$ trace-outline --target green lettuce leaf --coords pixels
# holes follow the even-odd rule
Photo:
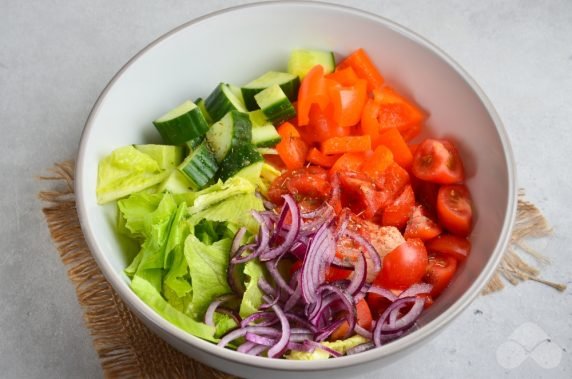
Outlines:
[[[364,343],[369,342],[369,340],[359,335],[356,335],[344,340],[339,340],[331,342],[322,342],[325,346],[330,348],[342,354],[346,354],[347,350]],[[321,349],[317,349],[312,352],[291,351],[289,354],[285,355],[285,359],[300,360],[307,360],[326,359],[330,357],[329,353]]]
[[[158,163],[153,158],[129,145],[115,150],[109,155],[100,160],[98,167],[98,177],[96,189],[97,200],[99,204],[103,204],[149,188],[161,182],[169,175],[169,171],[161,170]]]
[[[216,330],[214,336],[217,338],[219,338],[238,326],[236,322],[228,315],[215,312],[214,316],[215,330]]]
[[[206,310],[212,301],[217,297],[232,292],[227,281],[227,271],[231,241],[230,239],[223,239],[210,245],[203,244],[195,235],[190,234],[185,241],[184,253],[188,264],[193,290],[192,305],[192,314],[195,319],[202,319]]]
[[[262,298],[263,294],[258,285],[259,278],[266,276],[266,270],[262,264],[258,261],[252,260],[246,263],[244,267],[244,274],[248,276],[248,280],[245,284],[246,289],[240,305],[239,315],[244,318],[256,312],[262,304],[263,300]]]
[[[196,321],[171,305],[161,296],[160,291],[156,286],[156,282],[161,280],[161,270],[146,270],[141,273],[137,273],[133,278],[131,284],[132,290],[148,305],[169,322],[183,330],[200,338],[214,342],[218,341],[214,336],[216,329],[201,322]]]

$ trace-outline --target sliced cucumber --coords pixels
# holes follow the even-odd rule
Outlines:
[[[265,148],[272,147],[279,143],[281,140],[281,138],[273,124],[267,124],[262,126],[252,126],[252,137],[251,142],[257,147]]]
[[[231,150],[220,164],[220,169],[218,172],[218,177],[224,181],[231,177],[244,168],[255,163],[263,160],[262,155],[256,150],[254,146],[249,143],[246,143],[232,148]]]
[[[290,119],[296,115],[296,112],[293,106],[278,84],[274,84],[255,95],[255,99],[266,118],[275,125],[277,125],[285,121]]]
[[[335,57],[333,52],[317,50],[300,49],[292,51],[288,63],[288,72],[294,75],[298,75],[302,80],[306,74],[317,64],[322,64],[325,74],[333,72],[335,68]]]
[[[181,146],[166,145],[148,144],[143,145],[134,145],[135,148],[141,152],[147,154],[157,162],[161,170],[166,170],[173,169],[182,162],[183,154],[183,150]]]
[[[215,156],[217,162],[222,162],[232,149],[245,144],[250,144],[252,137],[252,128],[249,115],[235,110],[231,110],[219,121],[214,123],[210,128],[206,135],[206,139]]]
[[[190,140],[186,141],[185,145],[186,145],[189,152],[189,154],[193,151],[204,141],[205,137],[203,136],[199,137],[197,137]]]
[[[263,165],[264,165],[264,161],[258,161],[245,167],[239,171],[233,176],[238,176],[248,180],[254,185],[258,185],[261,179],[260,177]]]
[[[267,124],[269,124],[268,120],[262,111],[263,110],[257,109],[259,110],[255,110],[248,113],[249,117],[250,120],[253,127],[259,126],[263,126]]]
[[[274,84],[278,84],[290,101],[294,101],[297,99],[298,91],[300,84],[300,80],[298,76],[293,74],[273,71],[269,71],[261,76],[242,87],[241,90],[245,105],[248,110],[253,110],[258,108],[257,104],[254,98],[254,96],[258,93]]]
[[[264,147],[258,147],[257,150],[260,154],[265,155],[278,155],[278,151],[274,148]]]
[[[205,100],[199,97],[195,101],[195,103],[197,106],[201,111],[202,112],[205,119],[209,125],[213,123],[213,121],[211,117],[207,111],[206,108],[205,104]]]
[[[204,135],[208,129],[208,124],[203,114],[196,104],[191,101],[186,101],[153,122],[153,123],[165,142],[166,143],[175,145],[184,143],[193,138]]]
[[[185,159],[178,168],[181,173],[189,180],[190,186],[193,190],[198,190],[209,184],[214,177],[218,169],[217,163],[213,153],[211,151],[206,143],[202,143]]]
[[[219,120],[230,111],[235,110],[241,112],[247,112],[241,93],[239,88],[228,84],[220,83],[206,99],[205,102],[205,107],[208,113],[214,122]]]

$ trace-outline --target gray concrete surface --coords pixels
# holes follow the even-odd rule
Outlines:
[[[36,195],[41,186],[35,178],[55,161],[74,158],[83,124],[94,101],[112,75],[141,48],[161,34],[190,19],[243,1],[129,1],[0,0],[0,215],[0,378],[96,378],[102,375],[72,287],[50,241]],[[542,273],[546,278],[571,284],[572,214],[570,204],[572,166],[570,156],[572,113],[572,2],[567,0],[511,1],[357,1],[339,1],[380,14],[416,31],[443,48],[473,76],[495,104],[508,129],[518,164],[519,186],[526,188],[528,198],[540,206],[554,227],[554,236],[536,243],[553,261]],[[434,341],[397,363],[364,379],[383,377],[474,378],[572,378],[572,289],[562,294],[532,282],[477,300]],[[527,347],[527,353],[514,340]]]

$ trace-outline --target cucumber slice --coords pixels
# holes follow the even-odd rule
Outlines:
[[[278,155],[278,151],[274,148],[264,147],[258,147],[257,150],[260,154],[265,155]]]
[[[196,104],[191,101],[186,101],[153,122],[165,143],[175,145],[184,143],[190,139],[204,135],[208,129],[208,124],[203,114]]]
[[[235,110],[241,112],[247,112],[239,87],[232,86],[224,83],[220,83],[206,99],[205,102],[205,107],[208,113],[214,122],[218,121],[230,111]]]
[[[258,108],[257,104],[254,98],[254,96],[258,93],[274,84],[278,84],[290,101],[294,101],[297,99],[298,91],[300,84],[300,80],[298,76],[289,73],[270,71],[261,76],[242,87],[241,90],[245,105],[248,110],[253,110]]]
[[[244,168],[257,162],[263,161],[262,155],[249,143],[235,146],[220,164],[220,169],[218,173],[219,178],[225,181]]]
[[[171,193],[176,194],[185,193],[191,191],[192,184],[186,176],[179,170],[173,170],[167,179],[162,182],[159,186],[157,190],[159,192],[163,192],[167,191]]]
[[[251,121],[252,127],[252,136],[251,143],[257,147],[272,147],[280,142],[281,138],[276,129],[267,119],[262,110],[257,110],[249,112],[249,117]]]
[[[156,161],[161,169],[162,170],[169,170],[173,169],[180,164],[183,158],[183,150],[181,146],[166,145],[148,144],[143,145],[133,145],[137,150],[148,155]]]
[[[302,80],[306,74],[317,64],[322,64],[325,74],[333,72],[335,68],[335,57],[333,52],[317,50],[300,49],[292,51],[288,63],[288,72],[294,75],[298,75]]]
[[[233,176],[238,176],[248,180],[254,185],[258,185],[262,178],[260,178],[263,165],[264,165],[264,161],[258,161],[243,168]]]
[[[213,123],[213,121],[211,117],[207,111],[206,108],[205,104],[205,100],[200,97],[195,100],[195,103],[199,109],[200,109],[203,114],[205,118],[205,119],[209,125]]]
[[[199,190],[209,184],[214,177],[218,169],[218,166],[215,157],[205,142],[196,148],[181,164],[178,169],[189,181],[190,187],[194,190]]]
[[[206,135],[206,139],[215,156],[217,162],[222,162],[232,149],[245,144],[250,144],[252,137],[252,128],[249,115],[235,110],[231,110],[219,121],[214,123],[210,128]]]
[[[204,141],[205,137],[203,136],[199,137],[197,137],[187,141],[185,144],[186,145],[189,152],[189,154],[193,151]]]
[[[295,116],[296,112],[294,108],[281,88],[278,84],[274,84],[255,95],[255,99],[266,118],[275,125],[277,125]]]

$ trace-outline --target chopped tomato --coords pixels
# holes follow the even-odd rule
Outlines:
[[[382,225],[387,226],[394,226],[401,229],[406,225],[409,219],[415,205],[415,200],[414,193],[410,185],[406,185],[405,188],[399,196],[383,210]]]
[[[331,173],[337,172],[348,171],[358,171],[360,170],[365,158],[365,154],[361,153],[345,153],[340,156],[336,161],[330,170]]]
[[[292,124],[285,122],[279,126],[277,130],[282,139],[276,146],[276,149],[281,159],[288,169],[297,169],[303,167],[305,164],[306,157],[308,150],[307,144],[301,139],[298,131]]]
[[[368,304],[365,299],[360,299],[356,304],[356,321],[358,325],[367,330],[371,330],[373,321],[371,312]],[[345,321],[331,334],[329,339],[332,341],[348,338],[348,335],[350,335],[349,325],[347,321]]]
[[[471,242],[465,238],[450,234],[442,234],[437,237],[426,242],[426,247],[429,252],[436,253],[446,256],[450,256],[454,258],[459,262],[461,262],[465,260],[469,254],[471,249]]]
[[[401,166],[406,169],[407,169],[412,165],[413,157],[409,148],[404,139],[396,128],[388,128],[390,129],[383,130],[376,143],[383,145],[390,149],[393,154],[394,160]]]
[[[339,173],[342,204],[351,209],[356,214],[362,215],[363,219],[372,219],[382,205],[381,196],[376,190],[374,185],[367,175],[353,171],[344,171]]]
[[[313,199],[319,199],[324,200],[329,197],[331,190],[331,186],[329,181],[327,172],[322,168],[315,166],[309,166],[311,167],[287,171],[273,181],[268,191],[267,196],[269,200],[277,204],[283,203],[282,195],[289,193],[296,197],[299,200],[308,198]]]
[[[329,97],[334,109],[334,117],[337,123],[343,127],[349,127],[355,125],[360,121],[362,110],[367,99],[367,84],[365,80],[360,79],[354,84],[349,86],[345,86],[336,82],[331,81],[333,84],[328,87],[328,91]]]
[[[384,257],[383,262],[382,270],[376,278],[374,284],[387,288],[401,289],[405,289],[416,283],[420,282],[426,272],[428,261],[426,249],[422,241],[418,239],[410,239],[400,245]]]
[[[339,155],[325,155],[318,149],[314,147],[310,149],[310,150],[307,156],[307,159],[310,163],[324,167],[332,167],[339,157]]]
[[[304,78],[301,83],[298,94],[297,108],[298,124],[300,126],[308,125],[309,119],[309,114],[312,104],[318,104],[321,109],[325,109],[329,101],[329,98],[327,84],[328,84],[327,80],[324,76],[323,67],[318,64],[311,69]]]
[[[341,280],[348,279],[353,272],[353,270],[347,269],[342,268],[331,265],[326,269],[326,282],[330,282],[329,283]]]
[[[369,136],[347,136],[345,137],[333,137],[326,140],[322,143],[322,152],[327,155],[336,154],[365,152],[371,150],[371,140]]]
[[[391,163],[382,174],[378,176],[375,180],[375,184],[377,189],[382,192],[385,193],[385,197],[390,201],[392,200],[402,192],[404,188],[410,181],[409,174],[400,166],[396,163]]]
[[[386,147],[381,145],[376,148],[371,156],[366,159],[362,167],[362,171],[367,174],[370,178],[374,180],[378,178],[393,162],[393,153]]]
[[[425,276],[424,281],[432,285],[431,296],[436,297],[441,294],[444,289],[449,285],[457,268],[457,261],[452,257],[436,255],[430,255],[428,259],[428,263]]]
[[[442,230],[438,224],[430,218],[428,213],[422,205],[418,205],[414,210],[410,218],[407,223],[404,235],[405,238],[418,238],[424,241],[429,240],[441,234]]]
[[[437,202],[437,196],[440,185],[436,183],[429,182],[418,179],[414,176],[412,178],[412,184],[416,197],[416,199],[419,204],[424,206],[427,211],[434,215],[438,211],[436,210]]]
[[[351,129],[339,126],[333,119],[333,107],[327,106],[325,110],[323,110],[316,104],[312,104],[308,116],[308,124],[305,126],[300,128],[299,132],[303,140],[309,144],[320,143],[332,137],[341,137],[350,135]]]
[[[360,48],[343,60],[338,66],[339,70],[350,66],[354,70],[358,77],[367,80],[368,86],[368,90],[370,91],[381,86],[384,81],[382,76],[363,48]]]
[[[439,221],[443,227],[452,233],[462,236],[467,236],[470,232],[472,225],[472,209],[470,192],[466,186],[458,184],[441,186],[438,193],[437,200],[437,213]]]
[[[415,153],[413,160],[412,173],[418,178],[427,181],[443,184],[450,184],[460,182],[464,180],[464,170],[462,162],[454,145],[450,141],[446,140],[427,139],[420,144]]]

